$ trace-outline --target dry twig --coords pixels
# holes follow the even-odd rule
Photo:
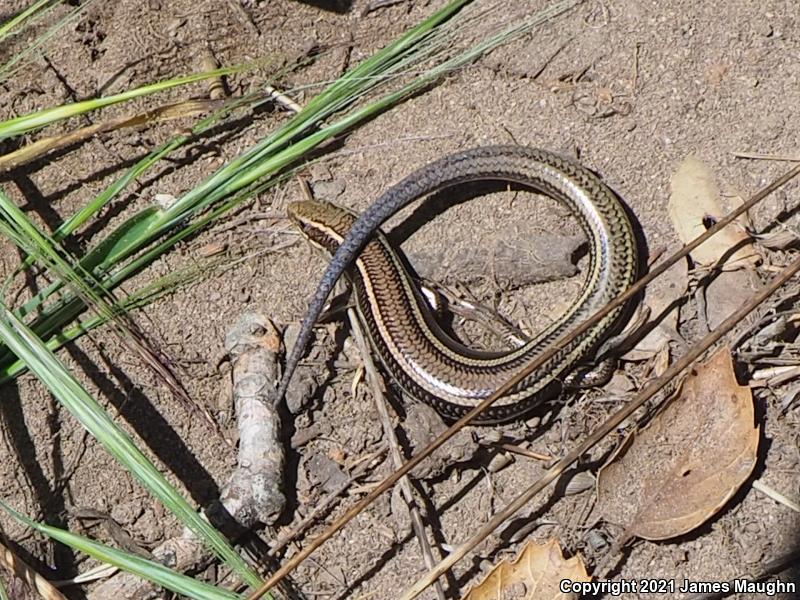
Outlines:
[[[747,159],[760,160],[767,160],[791,162],[800,162],[800,156],[796,155],[784,155],[763,153],[736,151],[731,153],[734,157]]]
[[[385,479],[366,496],[347,511],[315,539],[271,576],[248,600],[256,600],[286,576],[320,546],[384,492],[428,456],[454,436],[462,428],[533,371],[552,358],[559,349],[583,333],[612,311],[637,295],[644,287],[693,250],[732,222],[740,215],[751,208],[781,186],[800,174],[800,164],[792,169],[757,192],[750,198],[694,240],[680,249],[632,286],[586,320],[576,328],[551,345],[497,391],[466,414],[403,466]]]
[[[744,304],[665,371],[663,375],[653,380],[630,402],[607,420],[578,446],[567,454],[542,477],[517,497],[476,532],[471,538],[460,545],[444,560],[416,583],[402,596],[400,600],[411,600],[415,598],[437,578],[471,550],[551,483],[580,457],[606,436],[613,431],[647,401],[668,384],[685,369],[690,366],[709,348],[732,329],[746,316],[786,282],[800,271],[800,257],[787,267],[759,292],[755,294]]]
[[[299,523],[273,543],[268,555],[274,558],[285,547],[298,537],[319,518],[321,514],[331,509],[335,504],[341,495],[361,477],[377,465],[386,451],[386,445],[383,445],[354,468],[350,477],[337,488],[332,491],[325,499],[315,504],[314,509]]]
[[[223,100],[197,99],[193,99],[165,105],[139,113],[110,119],[88,126],[71,131],[65,134],[43,138],[5,155],[0,156],[0,172],[11,170],[36,159],[54,150],[66,147],[102,133],[107,133],[118,129],[140,127],[159,122],[198,115],[211,111],[222,105]]]
[[[382,388],[380,377],[372,360],[370,349],[353,308],[348,310],[348,316],[356,343],[362,356],[367,380],[370,386],[375,402],[377,411],[389,443],[390,453],[395,469],[402,468],[403,460],[399,443],[396,436],[387,407],[387,403]],[[401,491],[407,504],[414,532],[419,542],[425,564],[428,569],[432,569],[436,563],[425,531],[424,524],[414,497],[410,481],[408,476],[404,476],[399,483]],[[437,597],[441,600],[445,599],[444,591],[440,582],[436,581]]]
[[[759,479],[756,479],[752,484],[753,488],[761,492],[775,501],[787,507],[796,512],[800,513],[800,504],[769,486],[764,483]]]

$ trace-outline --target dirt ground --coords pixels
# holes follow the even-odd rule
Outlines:
[[[344,139],[333,158],[306,171],[316,195],[362,211],[380,192],[415,169],[447,153],[479,145],[509,143],[545,148],[573,157],[601,175],[636,215],[649,256],[680,247],[667,215],[670,177],[682,160],[693,153],[709,165],[725,189],[746,197],[788,169],[785,162],[736,158],[735,151],[797,156],[800,128],[794,120],[800,101],[800,17],[794,3],[778,0],[717,2],[611,0],[589,1],[359,128]],[[287,73],[277,83],[286,89],[333,79],[443,4],[411,0],[367,12],[371,0],[336,3],[288,1],[126,0],[96,3],[60,33],[10,81],[0,84],[0,119],[62,103],[111,93],[202,68],[197,55],[207,46],[224,65],[268,56],[284,66],[316,45],[327,50],[305,68]],[[236,269],[206,279],[148,307],[137,319],[152,341],[170,357],[194,400],[213,414],[226,434],[233,437],[227,371],[219,365],[225,333],[241,312],[258,308],[283,324],[301,319],[325,261],[292,233],[283,217],[287,203],[302,196],[292,181],[260,197],[219,226],[190,240],[141,276],[149,279],[192,263],[209,243],[224,243],[233,258],[253,254]],[[798,547],[800,515],[751,488],[749,480],[713,519],[693,533],[668,542],[637,542],[618,559],[607,556],[619,529],[596,514],[594,488],[572,496],[542,494],[456,566],[446,581],[447,597],[459,598],[493,563],[518,551],[526,541],[557,537],[568,553],[581,553],[592,570],[610,565],[610,577],[722,581],[753,572]],[[177,533],[180,528],[28,374],[0,391],[3,434],[0,449],[0,492],[4,500],[33,517],[83,532],[78,508],[106,512],[145,549]],[[202,506],[215,498],[236,462],[235,451],[173,398],[111,334],[101,331],[59,354],[190,498]],[[301,520],[353,464],[383,443],[382,429],[364,384],[351,396],[353,352],[323,392],[285,425],[289,436],[315,431],[302,446],[289,449],[288,508],[278,527],[284,532]],[[307,598],[393,598],[425,572],[417,541],[406,527],[402,503],[385,497],[358,517],[291,576]],[[3,189],[51,229],[176,129],[169,125],[103,135],[1,176]],[[487,469],[498,449],[489,444],[474,457],[416,485],[440,556],[463,540],[545,471],[544,463],[520,455],[497,473]],[[285,112],[269,109],[184,151],[131,189],[73,243],[76,251],[161,193],[178,196],[289,118]],[[642,363],[623,363],[629,387],[580,393],[542,419],[497,427],[508,441],[554,457],[562,456],[646,382]],[[763,430],[755,478],[796,501],[800,492],[799,407],[789,402],[800,389],[793,383],[756,390],[756,417]],[[413,255],[431,249],[449,256],[477,244],[489,249],[520,216],[519,203],[509,204],[510,194],[498,194],[485,204],[478,201],[458,206],[424,225],[403,247]],[[508,292],[487,277],[470,283],[472,293],[530,331],[545,324],[580,287],[578,276]],[[6,535],[49,577],[63,580],[91,566],[89,561],[0,517]],[[769,197],[751,214],[756,231],[798,226],[796,181]],[[392,470],[386,460],[353,487],[327,523]],[[688,344],[699,339],[694,296],[681,309],[680,332]],[[541,0],[506,0],[495,14],[512,19],[547,5]],[[227,84],[235,95],[264,83],[266,69],[232,76]],[[792,251],[772,251],[756,273],[762,281],[792,257]],[[534,231],[552,231],[547,207],[527,212],[524,223]],[[107,111],[114,115],[184,97],[184,90]],[[622,433],[586,461],[593,473]],[[3,0],[0,18],[20,10],[26,2]],[[6,274],[19,254],[5,245],[2,258]],[[0,51],[6,59],[29,38],[25,36]],[[324,528],[321,522],[295,542],[301,546]],[[800,572],[788,570],[776,577],[800,584]],[[109,534],[97,526],[88,533],[106,541]],[[82,598],[84,590],[67,588],[70,598]],[[777,295],[791,306],[792,289]],[[753,365],[741,360],[744,382]],[[652,294],[664,293],[666,282],[655,283]],[[654,594],[621,597],[684,597]]]

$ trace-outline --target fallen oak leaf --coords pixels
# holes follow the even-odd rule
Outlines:
[[[670,182],[671,192],[668,205],[668,214],[681,241],[686,244],[705,232],[709,221],[713,222],[723,217],[726,212],[720,197],[719,189],[714,176],[708,166],[694,156],[689,156],[681,164],[673,175]],[[746,217],[742,216],[690,253],[693,260],[702,266],[722,266],[726,269],[733,270],[754,265],[759,261],[759,257],[752,245],[750,237],[745,230],[747,223]]]
[[[631,434],[597,475],[598,507],[604,518],[625,527],[618,546],[635,536],[650,540],[664,540],[692,531],[718,512],[748,478],[755,466],[760,429],[754,426],[754,411],[750,387],[737,384],[729,347],[723,347],[706,362],[694,368],[684,382],[678,396],[642,430]]]
[[[514,597],[523,600],[569,600],[578,598],[573,592],[561,592],[560,585],[563,580],[569,580],[573,582],[590,582],[591,580],[579,555],[564,560],[560,546],[556,539],[552,538],[543,544],[529,542],[513,562],[504,560],[493,568],[484,579],[467,593],[462,600],[509,600]]]

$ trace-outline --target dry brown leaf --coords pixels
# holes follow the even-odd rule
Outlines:
[[[562,580],[570,580],[576,582],[587,582],[591,580],[579,555],[566,560],[556,539],[552,538],[543,544],[529,542],[514,561],[504,561],[494,567],[484,580],[468,592],[462,600],[509,600],[513,598],[521,600],[567,600],[578,597],[574,594],[561,592],[559,586]]]
[[[716,513],[733,495],[749,476],[755,464],[759,437],[759,428],[754,426],[754,411],[750,388],[737,384],[729,347],[723,347],[706,362],[693,369],[682,385],[679,395],[643,430],[630,435],[598,475],[598,500],[600,511],[607,520],[626,527],[620,543],[634,536],[652,540],[669,539],[695,529]]]
[[[657,281],[657,288],[647,290],[644,302],[650,309],[651,322],[656,323],[643,339],[622,357],[626,360],[633,361],[648,360],[655,356],[661,355],[668,344],[673,339],[680,338],[677,332],[678,322],[679,304],[682,297],[686,293],[688,284],[688,267],[687,260],[680,260],[670,267]]]
[[[726,213],[714,175],[704,163],[695,157],[689,156],[681,163],[671,180],[671,192],[668,209],[669,216],[679,237],[684,244],[689,242],[706,231],[704,220],[716,221],[725,216]],[[745,230],[746,218],[741,217],[690,253],[694,261],[705,266],[717,265],[721,260],[727,269],[743,268],[754,265],[759,259]]]
[[[720,273],[707,284],[704,291],[706,303],[706,318],[709,329],[714,329],[736,310],[755,292],[762,286],[761,281],[754,270],[746,269],[747,270],[728,271]]]
[[[657,353],[654,357],[652,361],[650,374],[654,377],[659,377],[665,373],[670,364],[670,351],[669,346],[665,344]]]
[[[0,580],[8,590],[10,597],[21,600],[23,599],[66,600],[64,596],[45,578],[29,566],[10,549],[0,542]]]

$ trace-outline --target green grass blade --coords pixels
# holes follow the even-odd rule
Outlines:
[[[320,112],[300,120],[302,113],[230,165],[222,169],[178,202],[186,203],[181,211],[174,205],[159,218],[152,221],[151,229],[141,240],[132,240],[127,250],[121,248],[119,256],[137,253],[158,236],[164,234],[175,221],[183,221],[183,227],[170,237],[123,266],[103,280],[103,286],[111,289],[170,249],[174,244],[220,216],[249,195],[245,194],[224,203],[199,220],[193,216],[223,198],[243,190],[260,178],[264,181],[263,188],[274,184],[273,178],[288,166],[299,161],[311,149],[396,104],[442,75],[467,63],[495,47],[531,29],[538,24],[574,6],[576,0],[554,4],[546,10],[503,30],[450,59],[440,63],[402,88],[352,112],[334,123],[296,141],[292,133],[305,128],[308,122],[319,122]],[[37,333],[47,339],[57,329],[80,312],[80,302],[63,302],[63,317],[59,317],[57,310],[48,311],[47,326],[36,326]],[[430,31],[418,28],[417,33],[423,41]],[[364,78],[367,73],[355,67],[356,79]],[[461,6],[463,1],[444,7],[452,11]],[[296,142],[282,150],[292,139]],[[242,164],[256,164],[247,169]],[[438,18],[451,13],[438,13]],[[308,105],[312,106],[318,101],[312,100]],[[407,43],[407,34],[401,46]],[[430,28],[430,18],[426,23]],[[238,170],[231,165],[238,165]]]
[[[222,261],[218,260],[202,266],[193,265],[186,269],[175,271],[150,283],[130,294],[123,296],[113,307],[115,314],[128,313],[148,305],[152,302],[200,279],[210,272],[222,266]],[[107,323],[108,319],[101,315],[95,314],[86,318],[79,323],[63,330],[57,327],[52,329],[47,338],[45,345],[53,353],[68,343],[77,339],[90,331]],[[0,385],[13,379],[27,370],[26,364],[9,353],[0,362]],[[63,318],[59,318],[56,322],[61,323]],[[231,267],[229,262],[225,268]]]
[[[237,600],[241,597],[234,593],[191,578],[168,568],[160,563],[125,552],[62,529],[37,522],[27,517],[0,500],[0,506],[18,521],[43,534],[100,561],[114,566],[143,578],[175,593],[199,600]]]
[[[81,267],[87,271],[99,274],[105,271],[119,261],[121,256],[129,246],[136,243],[149,229],[152,223],[159,219],[164,211],[156,206],[150,206],[140,211],[126,221],[83,258],[80,262]]]
[[[206,540],[214,551],[250,586],[259,585],[260,578],[244,561],[221,534],[199,515],[144,455],[130,438],[108,415],[105,411],[33,332],[4,305],[0,302],[0,339],[45,385],[58,400],[104,447],[119,462],[174,514],[201,539]]]
[[[209,203],[206,199],[216,190],[225,189],[227,194],[242,188],[254,179],[245,182],[240,176],[242,171],[253,167],[275,152],[288,146],[303,133],[315,127],[341,107],[342,102],[352,102],[381,80],[379,76],[392,61],[400,60],[414,44],[423,41],[433,29],[447,20],[472,0],[453,0],[441,9],[347,73],[310,101],[303,109],[276,132],[224,167],[182,197],[165,213],[162,221],[154,226],[153,235],[159,235],[185,218],[192,211]],[[233,189],[227,183],[235,177],[242,183]]]
[[[0,190],[0,231],[26,253],[32,256],[55,274],[63,283],[73,284],[75,290],[90,301],[102,312],[109,312],[109,307],[100,294],[108,295],[106,291],[93,276],[78,266],[74,267],[65,257],[66,253],[57,242],[40,231],[36,225],[4,194]],[[81,274],[77,273],[75,268],[81,269]]]
[[[17,339],[5,332],[2,336],[7,348],[28,366],[82,423],[119,460],[185,523],[208,542],[231,565],[251,586],[258,578],[233,550],[219,533],[207,524],[198,529],[198,523],[204,523],[173,488],[169,487],[164,477],[154,478],[153,474],[158,472],[152,464],[147,462],[129,438],[117,429],[114,436],[101,439],[99,435],[110,435],[99,423],[113,423],[97,403],[63,367],[38,336],[2,305],[5,312],[11,315],[12,320],[1,324],[6,331],[12,324],[17,334]],[[22,248],[35,256],[64,280],[74,285],[98,309],[101,316],[110,321],[116,316],[112,307],[98,293],[107,291],[91,275],[88,282],[81,278],[61,255],[54,243],[41,233],[16,205],[0,193],[0,230]],[[61,368],[61,372],[52,365],[45,370],[31,360],[49,359]],[[111,252],[116,248],[116,244],[125,239],[123,235],[108,247]],[[75,299],[72,310],[80,310],[84,307]],[[45,353],[30,352],[31,347]],[[20,348],[29,352],[21,355]],[[49,371],[50,377],[44,377]]]
[[[254,93],[232,101],[198,122],[191,130],[191,135],[179,135],[154,150],[134,165],[121,177],[111,184],[88,204],[61,224],[52,235],[56,241],[62,241],[66,236],[70,235],[95,215],[132,182],[140,177],[150,168],[163,158],[176,150],[191,139],[202,134],[226,118],[238,108],[252,102],[257,95]]]
[[[159,218],[153,220],[147,234],[138,239],[129,236],[127,250],[121,246],[118,256],[122,258],[132,255],[182,221],[187,221],[213,203],[244,188],[269,171],[274,175],[276,168],[284,168],[301,156],[297,152],[285,154],[283,160],[269,160],[266,164],[267,170],[262,167],[253,177],[241,177],[236,174],[250,164],[256,164],[283,147],[288,146],[295,137],[328,116],[338,105],[334,100],[346,91],[346,101],[350,102],[360,93],[379,82],[377,68],[384,68],[394,60],[400,60],[406,56],[411,46],[424,40],[435,26],[445,21],[471,0],[455,0],[372,57],[356,67],[343,79],[333,83],[285,126],[239,158],[219,171],[205,182],[184,196]],[[58,290],[60,286],[56,283],[48,288],[45,294],[29,301],[20,312],[24,314],[37,309],[46,297]],[[53,317],[52,310],[45,326],[37,324],[36,331],[46,339],[58,325],[59,319]],[[166,245],[160,245],[157,252],[148,252],[148,256],[153,259],[187,235],[181,234]],[[67,302],[63,313],[64,317],[71,319],[80,311],[75,302]],[[77,223],[95,210],[98,202],[89,207],[65,229],[73,229]],[[135,265],[125,268],[125,274],[131,274],[143,267],[142,260],[137,260]],[[328,137],[315,137],[317,144]],[[222,185],[232,178],[235,185]],[[236,205],[226,203],[226,209]],[[218,216],[225,211],[213,211]]]
[[[4,81],[14,73],[13,68],[24,60],[31,54],[44,44],[70,22],[78,17],[95,0],[87,0],[74,8],[69,14],[59,21],[43,34],[24,50],[15,54],[9,61],[0,67],[0,82]]]
[[[0,42],[12,33],[14,29],[21,25],[30,18],[40,11],[44,9],[46,5],[52,3],[54,0],[39,0],[27,8],[1,25],[0,26]]]
[[[192,130],[192,136],[182,135],[178,136],[157,148],[137,163],[96,197],[60,225],[52,234],[53,242],[60,242],[75,231],[103,209],[107,204],[117,196],[132,182],[136,180],[160,160],[194,137],[200,135],[226,118],[241,106],[257,104],[259,93],[252,93],[232,101],[198,122]],[[62,282],[56,281],[29,300],[21,307],[15,310],[15,314],[22,316],[39,311],[44,302],[63,287]],[[16,271],[8,276],[0,290],[0,294],[4,294],[16,275],[33,264],[34,260],[33,256],[28,256]],[[119,229],[127,227],[124,223]],[[117,235],[116,230],[111,236]]]
[[[142,86],[110,96],[71,103],[49,108],[10,119],[0,123],[0,140],[20,135],[46,126],[71,117],[83,114],[118,103],[211,78],[243,71],[251,67],[251,65],[238,65],[174,78]]]

